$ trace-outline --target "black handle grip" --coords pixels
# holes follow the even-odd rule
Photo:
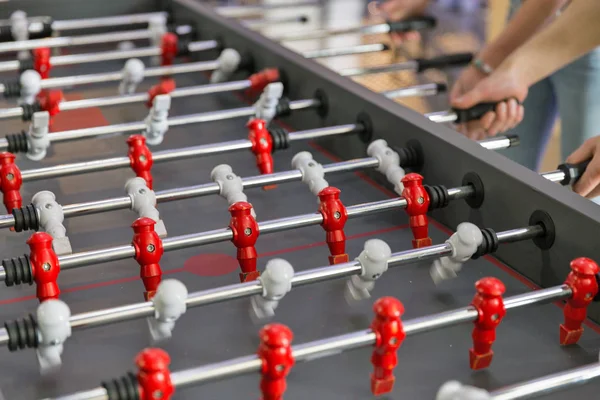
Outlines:
[[[39,39],[51,37],[53,33],[52,20],[46,19],[40,26],[36,24],[35,27],[39,29],[32,30],[32,26],[30,23],[29,32],[29,39]]]
[[[577,182],[584,173],[586,169],[591,161],[591,159],[575,164],[566,163],[559,165],[557,169],[564,173],[564,179],[559,183],[564,186],[572,185]]]
[[[480,103],[475,106],[468,109],[452,109],[453,112],[456,113],[456,118],[455,123],[463,123],[479,119],[483,117],[487,112],[494,111],[498,103],[492,102],[488,102],[484,103]]]
[[[455,54],[445,55],[428,59],[416,59],[417,65],[417,72],[422,72],[426,70],[435,68],[439,69],[443,69],[448,67],[459,66],[463,66],[469,64],[472,60],[474,56],[473,53],[459,53]]]
[[[12,34],[11,28],[8,24],[4,26],[0,26],[0,42],[9,42],[14,40]]]
[[[418,17],[413,17],[397,21],[387,22],[390,28],[390,32],[405,32],[421,30],[432,29],[436,27],[437,23],[437,19],[433,17],[429,16],[422,16]]]

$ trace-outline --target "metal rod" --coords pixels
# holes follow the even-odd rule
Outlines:
[[[90,53],[54,56],[49,59],[52,66],[61,66],[83,64],[97,62],[102,62],[126,59],[159,56],[163,53],[161,47],[145,47],[126,50],[118,50]],[[192,42],[188,44],[188,51],[193,52],[203,51],[217,48],[219,45],[217,41],[213,40],[206,40],[208,41]],[[5,61],[0,63],[0,72],[18,71],[20,67],[19,61]],[[41,85],[45,85],[47,80],[43,80]],[[4,92],[3,88],[0,92]]]
[[[564,172],[559,170],[554,170],[556,171],[552,171],[541,174],[544,178],[553,182],[562,182],[565,178],[565,174]]]
[[[258,14],[261,14],[266,11],[282,8],[289,8],[290,4],[286,2],[275,4],[266,4],[251,6],[223,6],[215,8],[216,12],[224,16],[232,18],[241,18]],[[314,1],[306,0],[304,1],[298,1],[293,4],[293,7],[320,7],[320,1]]]
[[[534,398],[588,383],[592,380],[600,378],[600,363],[596,362],[588,365],[560,372],[526,382],[508,386],[490,392],[489,400],[517,400]]]
[[[317,50],[309,51],[302,53],[304,57],[309,59],[335,57],[339,56],[354,55],[378,52],[389,50],[389,46],[380,42],[375,44],[367,44],[344,47]]]
[[[425,118],[426,117],[432,121],[438,123],[448,123],[456,121],[457,117],[456,113],[450,110],[445,110],[447,111],[432,112],[432,113],[425,114]]]
[[[437,83],[429,83],[427,84],[417,85],[385,91],[379,93],[388,98],[393,99],[409,97],[420,97],[433,96],[439,94],[441,86]]]
[[[152,38],[155,33],[148,29],[142,29],[140,30],[135,30],[88,35],[55,37],[29,40],[0,43],[0,53],[12,52],[17,51],[31,50],[42,47],[52,48],[107,43],[147,39]]]
[[[168,13],[164,12],[154,12],[152,13],[142,13],[107,17],[63,20],[57,20],[52,22],[52,26],[53,30],[58,31],[74,30],[94,28],[120,26],[147,23],[156,18],[168,18]]]
[[[386,65],[370,67],[361,67],[344,69],[338,72],[340,75],[349,77],[365,75],[370,74],[374,74],[394,72],[403,71],[416,71],[418,68],[418,62],[414,60],[404,62]]]
[[[304,15],[293,17],[285,17],[262,19],[242,20],[238,21],[251,29],[257,30],[271,27],[275,25],[282,24],[291,24],[298,23],[303,24],[308,22],[308,18],[306,15]]]
[[[272,40],[283,41],[297,41],[319,39],[337,35],[356,34],[366,35],[377,34],[384,34],[390,32],[390,25],[386,23],[381,24],[377,24],[366,26],[356,26],[344,28],[330,29],[321,29],[308,32],[295,32],[271,37]]]

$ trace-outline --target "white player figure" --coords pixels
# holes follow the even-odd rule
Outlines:
[[[139,176],[128,180],[125,185],[125,190],[130,198],[131,200],[131,210],[138,214],[139,218],[145,217],[153,219],[156,223],[154,227],[155,232],[162,238],[167,237],[167,231],[163,220],[160,218],[160,214],[156,207],[156,196],[154,191],[148,188],[145,180]]]
[[[215,167],[211,172],[211,180],[219,185],[220,191],[220,196],[224,198],[230,206],[238,202],[247,202],[248,200],[247,196],[243,191],[244,188],[242,179],[234,173],[231,166],[226,164],[222,164]],[[253,217],[256,218],[254,207],[251,211]]]
[[[11,26],[11,34],[13,38],[14,42],[25,41],[29,39],[29,23],[27,17],[27,15],[24,11],[18,10],[11,14],[10,18]],[[17,57],[20,60],[25,60],[30,58],[30,54],[28,50],[23,50],[18,52]]]
[[[280,82],[275,82],[267,85],[254,105],[255,111],[254,117],[266,121],[267,125],[277,115],[277,106],[283,94],[283,84]]]
[[[328,182],[324,179],[325,173],[322,165],[314,160],[312,154],[306,151],[297,153],[293,158],[291,164],[292,168],[300,170],[302,176],[302,180],[309,188],[312,194],[316,196],[325,188],[329,186]]]
[[[221,83],[226,81],[230,79],[231,75],[236,72],[239,67],[241,60],[241,56],[237,50],[227,48],[222,51],[217,60],[218,68],[213,71],[210,79],[210,83]]]
[[[49,132],[50,114],[46,111],[41,111],[33,114],[32,122],[27,133],[27,137],[28,147],[26,155],[30,160],[39,161],[45,158],[48,149],[50,145],[50,140],[48,136]]]
[[[457,381],[449,381],[441,386],[436,396],[435,400],[491,400],[491,396],[486,390],[464,385]]]
[[[148,30],[151,32],[150,41],[151,46],[160,48],[161,46],[162,37],[167,33],[167,27],[166,25],[167,21],[165,16],[161,15],[158,15],[151,18],[148,22]],[[152,56],[151,61],[152,65],[160,65],[161,61],[161,56]]]
[[[346,281],[345,297],[348,302],[357,301],[370,298],[370,292],[374,289],[375,283],[388,268],[388,262],[391,256],[392,252],[388,244],[382,240],[376,239],[370,239],[364,243],[364,249],[356,259],[361,264],[362,270],[361,275],[354,275]]]
[[[123,95],[127,94],[131,94],[135,92],[139,84],[144,80],[145,68],[144,64],[141,60],[134,58],[127,60],[122,70],[123,77],[121,82],[119,86],[119,94]]]
[[[155,310],[154,318],[149,318],[148,321],[150,332],[153,340],[158,341],[164,340],[170,338],[176,322],[187,310],[186,304],[188,293],[186,286],[180,281],[173,279],[168,279],[162,281],[159,285],[155,294],[152,300]]]
[[[378,159],[379,163],[377,170],[381,173],[386,176],[387,180],[394,186],[394,190],[398,195],[402,194],[404,187],[401,181],[405,174],[404,169],[400,167],[400,158],[399,154],[391,149],[388,145],[386,141],[382,139],[379,139],[372,142],[367,149],[367,154],[370,156]]]
[[[483,242],[483,236],[480,229],[474,224],[465,222],[458,225],[457,230],[446,242],[452,247],[452,255],[438,259],[433,262],[430,272],[433,281],[437,284],[444,280],[455,278],[461,269],[463,264],[469,260],[476,253],[478,246]]]
[[[61,357],[63,350],[63,345],[66,339],[70,337],[72,332],[70,322],[71,313],[67,304],[60,300],[54,299],[49,299],[39,305],[37,311],[37,324],[38,342],[37,355],[40,366],[43,373],[51,372],[61,366]]]
[[[40,93],[41,89],[41,82],[42,80],[40,75],[37,71],[33,70],[27,70],[21,73],[19,80],[20,90],[20,95],[17,101],[20,106],[26,104],[30,105],[34,103],[36,99],[36,96]]]
[[[171,103],[171,97],[167,94],[156,96],[153,101],[153,105],[148,115],[145,120],[146,126],[144,133],[146,140],[149,145],[157,145],[161,144],[169,127],[168,116]]]
[[[292,286],[291,282],[294,275],[294,270],[291,264],[285,260],[281,259],[273,259],[266,263],[265,271],[261,275],[259,279],[263,287],[263,291],[261,295],[256,295],[251,298],[251,306],[254,316],[260,319],[273,317],[280,300],[290,291]]]
[[[69,238],[66,234],[66,229],[63,224],[64,220],[64,214],[62,206],[57,203],[55,194],[50,191],[42,191],[35,194],[32,199],[32,203],[38,211],[40,229],[45,232],[51,235],[53,239],[52,244],[54,250],[57,255],[65,255],[73,253]]]

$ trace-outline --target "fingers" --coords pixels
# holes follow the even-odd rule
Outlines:
[[[595,137],[586,141],[566,159],[566,162],[576,164],[587,160],[593,157],[595,152],[598,147],[598,142],[600,142],[600,137]]]
[[[508,113],[508,106],[506,102],[500,102],[496,107],[496,117],[490,127],[487,133],[491,136],[494,136],[500,132],[507,124],[509,118]]]
[[[420,40],[421,36],[419,32],[414,31],[412,32],[404,32],[406,33],[392,32],[390,35],[392,40],[396,46],[398,46],[408,41],[415,41]]]
[[[573,187],[574,191],[582,196],[587,197],[591,197],[600,190],[600,154],[592,159],[585,172],[582,176],[576,183]]]

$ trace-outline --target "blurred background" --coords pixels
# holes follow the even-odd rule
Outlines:
[[[334,70],[387,64],[414,58],[461,52],[478,52],[482,45],[496,36],[504,28],[510,5],[510,0],[433,0],[429,13],[438,17],[438,27],[434,30],[423,34],[421,40],[406,43],[392,51],[320,59],[316,61]],[[369,23],[384,22],[376,16],[377,1],[359,0],[249,0],[209,1],[213,6],[218,7],[221,14],[234,18],[261,33],[276,40],[284,36],[321,29],[336,29],[353,27]],[[455,69],[449,72],[433,70],[420,74],[404,71],[351,78],[377,92],[428,82],[446,82],[451,87],[461,69]],[[297,51],[305,51],[372,43],[390,43],[386,35],[344,34],[320,39],[281,41],[283,45]],[[402,98],[395,101],[422,113],[441,110],[448,108],[448,97],[446,93],[438,96]],[[557,122],[541,168],[542,171],[551,170],[560,163],[560,122]],[[288,3],[290,7],[263,8],[251,14],[237,7],[241,5],[279,5]]]

